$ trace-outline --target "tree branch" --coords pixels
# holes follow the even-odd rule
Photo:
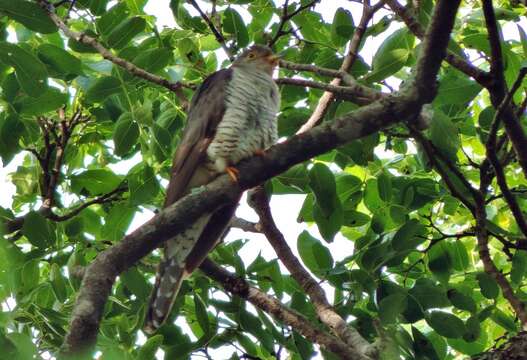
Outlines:
[[[491,0],[482,0],[482,5],[491,47],[491,67],[492,83],[487,88],[491,96],[491,102],[497,110],[507,95],[507,87],[503,72],[503,63],[500,40],[500,36],[494,10],[493,5]],[[527,147],[527,137],[522,127],[512,104],[509,102],[503,107],[501,119],[503,121],[506,132],[511,142],[525,177],[527,178],[527,153],[525,150]]]
[[[225,39],[221,33],[216,27],[206,13],[204,13],[195,0],[188,0],[189,3],[195,8],[206,23],[218,42],[221,46],[225,52],[231,62],[234,60],[234,56],[232,52],[228,47]]]
[[[326,123],[271,147],[261,156],[256,156],[239,163],[237,167],[239,171],[238,182],[233,183],[227,175],[222,175],[203,188],[184,197],[174,204],[164,209],[149,221],[116,244],[99,254],[87,269],[81,285],[72,316],[70,328],[63,347],[63,354],[74,354],[84,351],[89,351],[94,344],[105,304],[117,275],[124,271],[164,242],[184,230],[187,225],[192,223],[206,211],[210,212],[239,198],[241,192],[257,185],[283,172],[294,165],[326,152],[351,141],[368,135],[401,121],[416,119],[423,104],[432,101],[436,93],[435,79],[445,53],[460,0],[438,0],[432,21],[424,41],[417,64],[415,79],[397,93],[360,108],[333,121]],[[417,82],[424,81],[424,85]]]
[[[365,360],[370,359],[361,352],[350,347],[337,338],[319,329],[311,323],[302,315],[280,303],[277,299],[252,286],[244,280],[220,267],[209,259],[206,259],[200,268],[208,277],[222,284],[225,289],[233,294],[241,297],[248,301],[258,308],[270,314],[276,319],[293,328],[311,342],[319,344],[323,348],[335,354],[341,359],[361,359]]]
[[[39,0],[39,2],[42,7],[47,13],[50,18],[63,33],[67,37],[83,44],[91,46],[104,58],[121,67],[131,73],[131,74],[157,85],[163,86],[173,92],[183,100],[187,101],[181,91],[181,87],[191,87],[180,82],[173,83],[166,79],[151,73],[122,58],[115,55],[109,50],[102,45],[94,38],[84,33],[76,32],[70,29],[62,20],[62,19],[48,8],[44,0]]]
[[[448,63],[462,72],[476,80],[481,85],[486,88],[491,84],[491,78],[490,74],[478,68],[456,54],[449,50],[448,50],[445,59]],[[423,27],[414,16],[410,9],[407,8],[402,5],[396,0],[386,0],[386,2],[391,9],[400,17],[414,35],[420,39],[422,39],[425,32]]]
[[[353,328],[348,326],[344,319],[334,310],[327,299],[323,289],[313,277],[305,269],[289,247],[283,235],[275,224],[269,205],[269,201],[264,189],[260,186],[251,192],[249,199],[250,206],[255,210],[259,217],[262,231],[274,249],[281,262],[283,263],[296,281],[309,297],[313,303],[316,312],[321,322],[330,328],[332,332],[347,344],[353,348],[364,354],[375,355],[372,351],[373,347]]]
[[[352,38],[350,42],[348,51],[339,69],[339,73],[347,73],[354,63],[357,57],[359,48],[366,31],[368,23],[379,8],[379,4],[383,4],[385,0],[381,0],[375,7],[371,7],[368,1],[364,1],[362,15],[359,24],[355,29]],[[335,97],[334,92],[326,91],[320,98],[316,107],[309,118],[297,132],[298,133],[304,132],[320,123],[328,110]],[[336,77],[328,84],[331,86],[339,86],[342,81],[342,77]]]
[[[349,86],[341,86],[316,82],[311,80],[292,78],[279,78],[274,81],[279,85],[289,85],[314,88],[324,90],[333,94],[333,95],[346,96],[350,96],[356,98],[366,99],[370,102],[377,100],[388,94],[380,92],[357,83]]]
[[[315,4],[321,0],[313,0],[303,5],[300,5],[296,10],[291,13],[288,13],[289,0],[286,0],[283,6],[282,11],[282,15],[275,34],[272,39],[268,42],[268,46],[271,47],[277,42],[280,37],[289,33],[288,31],[284,31],[283,29],[287,22],[295,16],[301,12],[315,5]]]
[[[515,219],[518,226],[524,235],[527,236],[527,223],[520,207],[508,186],[504,170],[497,154],[498,150],[496,142],[498,128],[499,128],[500,119],[504,109],[508,107],[514,94],[520,86],[527,72],[527,68],[522,68],[516,80],[511,89],[498,108],[494,117],[486,146],[486,155],[494,169],[498,185]]]
[[[261,233],[261,227],[259,223],[254,223],[239,217],[235,217],[230,221],[230,226],[236,228],[240,229],[246,232]]]

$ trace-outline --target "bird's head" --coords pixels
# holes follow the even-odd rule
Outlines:
[[[278,65],[279,60],[279,56],[275,55],[269,47],[261,45],[254,45],[247,49],[233,62],[233,66],[252,66],[271,74],[276,66]]]

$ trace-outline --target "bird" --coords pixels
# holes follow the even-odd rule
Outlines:
[[[241,53],[228,68],[217,71],[205,79],[194,94],[188,110],[187,121],[174,156],[164,207],[171,205],[196,188],[207,184],[220,175],[226,173],[236,182],[238,178],[238,170],[234,167],[240,160],[256,155],[262,155],[263,151],[275,143],[278,139],[276,117],[280,107],[279,89],[271,76],[279,61],[279,57],[268,47],[261,45],[253,45]],[[147,334],[155,333],[168,317],[182,283],[203,261],[216,245],[227,227],[237,207],[239,199],[215,211],[204,214],[182,232],[165,242],[162,260],[159,265],[154,286],[150,298],[145,317],[144,329]]]

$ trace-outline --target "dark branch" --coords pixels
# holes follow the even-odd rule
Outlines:
[[[277,299],[252,286],[244,280],[230,273],[213,262],[207,259],[200,268],[204,273],[212,279],[218,282],[228,291],[243,298],[251,303],[258,308],[270,314],[279,321],[293,328],[311,342],[320,344],[325,349],[332,352],[341,359],[370,359],[360,352],[351,348],[337,338],[319,329],[311,323],[302,315],[280,303]]]
[[[148,81],[154,84],[162,86],[173,92],[184,101],[187,101],[185,96],[181,93],[181,87],[190,87],[180,82],[173,83],[166,79],[148,72],[132,63],[115,55],[103,46],[94,38],[84,33],[76,32],[72,30],[63,22],[61,18],[54,13],[46,6],[46,2],[42,0],[38,1],[51,19],[63,33],[67,37],[86,45],[92,46],[104,58],[121,67],[129,72],[133,75]]]
[[[206,23],[218,42],[221,46],[225,52],[231,62],[234,60],[234,56],[232,52],[227,45],[225,39],[221,33],[216,27],[210,18],[204,13],[195,0],[188,0],[191,5],[195,8]]]
[[[376,11],[380,8],[379,4],[383,4],[385,0],[381,0],[376,6],[372,7],[368,1],[364,1],[362,15],[359,24],[355,29],[349,45],[348,51],[339,69],[339,73],[347,73],[351,68],[357,58],[359,48],[366,31],[368,22],[371,20]],[[304,132],[320,123],[326,114],[331,104],[335,98],[335,94],[327,90],[320,98],[316,107],[310,117],[298,131],[297,133],[301,133]],[[339,76],[335,76],[335,78],[330,82],[329,86],[338,86],[341,84],[343,77]]]
[[[315,4],[321,0],[313,0],[309,2],[304,5],[299,6],[297,9],[290,13],[288,12],[289,2],[290,1],[286,0],[283,6],[282,13],[279,24],[275,34],[272,39],[268,42],[268,46],[271,47],[277,42],[280,37],[289,33],[289,31],[285,31],[284,28],[287,23],[290,20],[301,12],[315,5]]]
[[[262,230],[269,242],[273,247],[277,255],[296,281],[309,297],[313,303],[316,312],[322,323],[329,327],[336,336],[353,348],[359,350],[360,353],[372,355],[371,346],[356,330],[348,326],[344,320],[332,307],[326,297],[324,290],[302,265],[298,259],[293,253],[283,235],[276,225],[272,216],[268,198],[263,187],[258,187],[250,193],[249,202],[250,206],[255,210],[259,217]]]

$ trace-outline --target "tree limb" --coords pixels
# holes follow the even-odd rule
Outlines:
[[[491,78],[490,74],[478,68],[459,56],[448,50],[445,59],[448,63],[462,72],[476,80],[481,85],[486,88],[491,84]],[[391,9],[401,18],[413,34],[420,39],[422,39],[425,32],[424,28],[414,16],[410,10],[402,5],[396,0],[386,0],[386,2]]]
[[[220,267],[209,259],[206,259],[200,268],[208,277],[222,284],[225,289],[233,294],[241,297],[248,301],[258,308],[273,316],[277,320],[293,328],[311,342],[319,344],[323,348],[335,354],[341,359],[359,359],[364,360],[371,359],[361,352],[352,348],[337,338],[319,329],[310,322],[304,316],[280,303],[277,299],[252,286],[244,280]]]
[[[109,50],[102,45],[94,38],[84,33],[73,31],[64,23],[60,17],[50,10],[44,0],[39,0],[39,2],[42,7],[47,13],[50,18],[63,33],[67,37],[83,44],[91,46],[104,58],[121,67],[129,72],[133,75],[148,81],[154,84],[162,86],[173,92],[184,101],[188,101],[181,92],[181,87],[191,87],[180,82],[174,83],[166,79],[151,73],[122,58],[115,55]]]
[[[277,42],[280,37],[289,33],[288,31],[284,31],[283,29],[287,22],[295,16],[301,12],[315,5],[315,4],[321,0],[313,0],[303,5],[299,4],[300,5],[297,9],[290,13],[288,12],[289,0],[286,0],[283,6],[279,24],[275,34],[272,39],[268,42],[268,46],[271,47]]]
[[[354,63],[357,57],[359,48],[366,31],[368,22],[370,21],[376,11],[380,8],[379,4],[384,4],[384,0],[380,0],[374,7],[370,6],[369,1],[363,1],[363,11],[359,24],[355,29],[349,45],[349,49],[338,71],[342,73],[347,73]],[[326,91],[320,98],[316,107],[309,118],[296,133],[302,133],[315,126],[322,121],[335,97],[334,92]],[[339,86],[342,81],[342,77],[336,77],[328,84],[331,86]]]
[[[189,3],[195,8],[206,23],[218,42],[221,46],[225,52],[231,62],[234,60],[234,56],[232,52],[228,47],[225,39],[221,33],[216,27],[209,17],[204,13],[195,0],[188,0]]]
[[[316,312],[321,322],[330,328],[334,334],[351,347],[358,350],[360,353],[374,355],[372,352],[373,346],[366,341],[354,328],[348,326],[344,319],[333,309],[326,297],[324,290],[302,265],[298,259],[293,253],[283,235],[275,224],[269,205],[269,200],[264,189],[260,186],[251,192],[249,199],[250,206],[255,210],[259,217],[262,231],[274,249],[277,255],[296,281],[309,297],[313,303]]]

